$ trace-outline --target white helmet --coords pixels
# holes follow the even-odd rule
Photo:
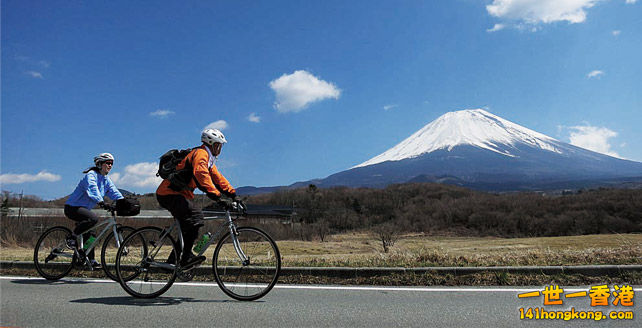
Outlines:
[[[102,153],[97,156],[94,157],[94,162],[96,166],[99,166],[100,164],[101,163],[109,160],[114,161],[114,157],[112,154],[108,153]]]
[[[225,144],[227,141],[225,137],[222,132],[217,129],[205,129],[202,133],[201,137],[201,141],[206,144],[211,146],[217,143]]]

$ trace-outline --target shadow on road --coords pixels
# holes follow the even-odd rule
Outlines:
[[[198,300],[187,297],[159,297],[152,299],[141,299],[123,296],[121,297],[89,298],[85,299],[72,300],[71,303],[86,303],[110,305],[122,305],[145,306],[159,306],[176,305],[184,303],[215,303],[238,302],[234,300]]]
[[[11,282],[16,284],[37,285],[66,285],[70,284],[77,285],[92,283],[88,281],[74,280],[60,280],[52,281],[44,279],[25,279],[23,280],[12,280]]]

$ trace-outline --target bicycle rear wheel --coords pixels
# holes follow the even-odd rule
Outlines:
[[[162,229],[155,227],[145,227],[135,231],[126,238],[118,250],[116,257],[116,272],[120,284],[127,293],[138,298],[153,298],[161,295],[169,289],[176,279],[177,269],[176,265],[169,260],[173,253],[173,259],[179,259],[178,248],[172,237],[168,235],[161,237],[164,233]]]
[[[36,269],[41,276],[49,280],[57,280],[63,278],[72,270],[76,257],[75,252],[71,248],[67,247],[66,239],[73,234],[67,227],[57,226],[49,229],[43,233],[37,242],[34,251],[34,262]]]
[[[214,252],[213,259],[213,268],[215,279],[224,293],[237,300],[250,301],[258,299],[266,295],[274,286],[277,282],[281,267],[281,260],[279,251],[276,244],[268,234],[259,229],[251,227],[239,227],[237,236],[239,248],[246,257],[245,262],[241,259],[234,245],[232,236],[229,232],[220,239]]]
[[[106,238],[102,246],[101,251],[101,261],[103,269],[106,275],[112,280],[119,281],[117,275],[115,265],[118,248],[113,232],[106,237]],[[131,227],[125,226],[117,226],[117,237],[121,244],[127,236],[129,236],[135,229]],[[127,254],[127,249],[123,251]],[[124,278],[127,280],[127,277]]]

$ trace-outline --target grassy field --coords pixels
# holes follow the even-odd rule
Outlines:
[[[348,233],[329,236],[325,242],[277,241],[283,260],[283,266],[329,266],[352,267],[415,267],[438,266],[506,266],[529,265],[577,265],[600,264],[642,264],[642,234],[628,234],[596,235],[533,238],[502,238],[440,237],[415,234],[401,236],[388,253],[384,253],[381,243],[374,235],[366,233]],[[0,261],[32,261],[33,246],[21,247],[14,245],[3,245],[0,249]],[[207,254],[210,263],[213,250],[212,246]]]
[[[569,236],[563,237],[528,238],[485,238],[439,237],[419,235],[406,235],[399,239],[388,253],[383,253],[381,243],[369,234],[343,234],[331,236],[325,243],[313,242],[287,241],[279,243],[285,264],[289,266],[409,267],[440,266],[565,265],[600,264],[642,264],[642,234]]]

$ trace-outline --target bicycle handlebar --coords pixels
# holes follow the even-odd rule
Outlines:
[[[112,216],[115,216],[116,210],[116,202],[114,201],[110,203],[103,202],[103,206],[102,204],[101,208],[111,213]]]
[[[233,202],[232,204],[232,208],[221,208],[218,203],[214,202],[211,203],[203,208],[206,211],[214,209],[219,209],[223,211],[229,211],[231,215],[232,214],[236,214],[245,215],[247,212],[247,207],[242,201],[240,202]]]

